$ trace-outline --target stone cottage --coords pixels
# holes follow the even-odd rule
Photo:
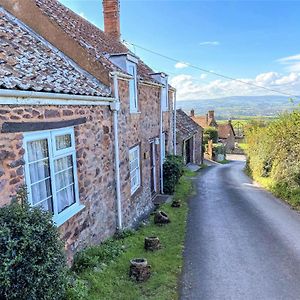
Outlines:
[[[0,205],[7,204],[20,185],[26,184],[29,192],[29,200],[32,205],[39,205],[51,212],[64,240],[69,257],[76,251],[88,245],[98,243],[110,236],[118,229],[131,226],[151,210],[153,197],[163,192],[162,166],[166,152],[173,152],[173,99],[175,90],[168,84],[168,77],[165,73],[153,71],[120,42],[120,23],[119,2],[115,0],[103,0],[105,32],[99,29],[55,0],[0,0],[0,159]]]
[[[218,127],[218,135],[219,141],[223,143],[227,152],[229,152],[235,149],[236,136],[235,133],[234,129],[232,125],[231,120],[229,120],[228,123],[224,124],[219,124]]]
[[[203,160],[202,141],[203,143],[203,128],[194,121],[181,109],[177,109],[176,112],[176,154],[182,156],[185,164],[192,163],[198,164],[202,164]]]
[[[224,147],[225,145],[226,152],[228,152],[232,151],[235,147],[235,145],[236,137],[235,132],[230,119],[227,124],[218,124],[215,118],[215,114],[213,110],[210,111],[204,116],[195,115],[194,110],[191,110],[190,116],[194,121],[205,129],[205,128],[209,127],[213,127],[217,129],[218,130],[218,134],[219,142],[223,143]]]

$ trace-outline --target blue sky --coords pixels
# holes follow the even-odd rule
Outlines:
[[[183,62],[188,62],[206,69],[222,73],[237,78],[241,78],[253,83],[290,92],[292,94],[300,94],[300,32],[299,27],[300,1],[193,1],[157,0],[147,1],[121,0],[121,24],[122,38],[147,48],[178,59]],[[224,80],[187,67],[182,64],[175,67],[175,63],[136,48],[132,50],[157,71],[164,71],[171,74],[171,82],[177,87],[180,99],[214,98],[223,95],[262,95],[267,94],[264,90],[248,88],[234,82]],[[61,0],[61,2],[99,27],[103,29],[102,0]]]

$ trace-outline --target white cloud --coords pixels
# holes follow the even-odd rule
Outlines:
[[[286,66],[285,69],[289,72],[300,72],[300,54],[295,54],[297,55],[294,55],[278,59],[277,61],[282,64]]]
[[[204,79],[207,78],[208,75],[204,73],[200,75],[200,79]]]
[[[241,83],[231,80],[221,80],[219,79],[206,83],[201,80],[201,76],[196,78],[190,75],[185,74],[181,74],[171,78],[170,82],[177,90],[177,96],[178,100],[191,100],[208,99],[231,96],[248,96],[271,95],[279,95],[276,93]],[[287,75],[283,75],[275,72],[260,73],[254,78],[240,78],[242,81],[265,87],[282,91],[288,93],[296,95],[300,94],[300,72],[291,72]]]
[[[203,41],[205,42],[200,42],[199,45],[201,46],[208,45],[212,46],[216,46],[220,45],[220,42],[218,41]]]
[[[189,67],[188,66],[188,64],[183,62],[177,62],[174,67],[177,69],[181,69]]]

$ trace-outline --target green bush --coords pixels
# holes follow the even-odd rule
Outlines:
[[[226,151],[224,145],[221,143],[217,143],[219,144],[213,144],[213,153],[216,157],[219,153],[220,154],[226,155]]]
[[[27,197],[26,190],[22,189],[12,203],[0,209],[0,299],[32,300],[49,299],[62,299],[64,296],[66,281],[66,269],[63,245],[59,238],[58,230],[52,221],[52,216],[48,213],[38,208],[31,208],[27,203]]]
[[[208,143],[208,140],[212,140],[214,144],[215,143],[219,142],[218,141],[218,130],[216,128],[212,127],[208,127],[204,129],[203,138],[203,143],[206,144]]]
[[[262,182],[262,178],[267,179],[268,187],[278,196],[288,201],[294,206],[300,206],[300,129],[300,111],[296,110],[291,113],[284,113],[276,119],[268,123],[253,123],[246,128],[246,141],[248,145],[246,150],[247,158],[247,171],[251,173],[254,179]]]
[[[183,173],[184,169],[184,165],[183,160],[181,156],[177,156],[172,155],[168,156],[167,156],[166,160],[163,165],[163,169],[164,187],[164,193],[169,194],[173,194],[175,190],[175,187]]]

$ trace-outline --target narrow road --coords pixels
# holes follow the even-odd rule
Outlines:
[[[285,204],[254,184],[243,172],[244,161],[235,161],[225,165],[210,166],[199,175],[196,180],[197,194],[190,201],[190,206],[184,255],[184,266],[181,283],[181,299],[196,300],[208,299],[212,300],[223,299],[243,300],[250,299],[282,300],[293,299],[300,299],[300,214],[292,210]]]

